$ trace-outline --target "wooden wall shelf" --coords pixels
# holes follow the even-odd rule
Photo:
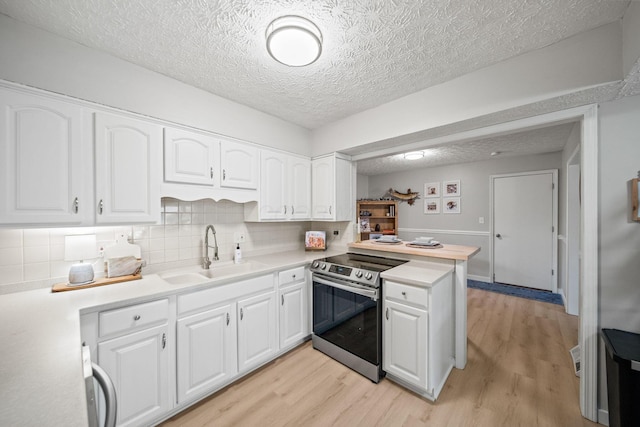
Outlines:
[[[397,217],[398,213],[398,202],[393,200],[361,200],[357,202],[356,211],[361,240],[369,240],[372,233],[388,234],[393,235],[397,235],[398,223]],[[376,225],[379,225],[380,232],[375,230]]]

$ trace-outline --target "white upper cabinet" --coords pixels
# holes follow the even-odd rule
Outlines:
[[[318,158],[312,160],[312,219],[317,220],[344,221],[348,221],[352,220],[352,206],[354,202],[352,195],[352,166],[350,161],[337,157],[333,155]]]
[[[160,222],[160,191],[162,156],[162,126],[134,118],[98,112],[95,116],[96,223]]]
[[[83,151],[82,141],[83,133],[83,109],[78,105],[41,96],[0,88],[0,107],[2,111],[0,125],[0,224],[40,224],[79,225],[90,219],[93,205],[91,198],[91,150]]]
[[[261,162],[260,173],[260,194],[258,203],[245,206],[245,220],[250,221],[275,220],[285,221],[292,220],[309,220],[311,216],[311,164],[310,159],[269,150],[261,150],[260,155]]]
[[[211,136],[205,134],[182,129],[165,127],[164,132],[164,180],[170,182],[202,185],[211,187],[216,186],[220,173],[218,157],[219,153],[219,142]]]
[[[247,144],[222,139],[220,152],[221,166],[221,187],[229,188],[252,189],[257,189],[258,185],[259,173],[258,169],[259,165],[259,151],[257,147]]]

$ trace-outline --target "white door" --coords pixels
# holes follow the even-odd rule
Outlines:
[[[290,157],[290,175],[289,179],[290,195],[290,203],[291,207],[290,218],[298,220],[311,219],[311,160],[297,157]]]
[[[307,328],[307,301],[304,290],[306,286],[306,281],[298,284],[280,289],[280,348],[284,348],[304,338],[308,335]]]
[[[0,88],[0,224],[82,224],[93,204],[85,190],[91,188],[91,183],[84,179],[92,170],[92,164],[83,157],[83,125],[82,108],[76,105]]]
[[[149,425],[151,421],[166,413],[172,407],[169,396],[168,367],[169,353],[166,343],[168,327],[163,325],[102,342],[98,344],[98,363],[107,373],[114,383],[117,399],[117,426]]]
[[[164,181],[212,186],[219,173],[216,159],[219,149],[219,142],[210,136],[177,128],[164,128]]]
[[[276,292],[269,293],[249,298],[238,302],[238,367],[240,372],[248,370],[271,358],[277,349],[277,320],[275,307]]]
[[[259,171],[259,151],[256,147],[236,142],[223,140],[221,143],[220,159],[221,163],[221,187],[232,188],[257,189],[258,185]]]
[[[493,208],[493,219],[494,281],[496,282],[552,291],[556,291],[557,283],[555,279],[555,216],[555,171],[545,171],[538,173],[530,173],[518,175],[492,177],[494,201]]]
[[[177,365],[178,403],[182,403],[196,396],[201,395],[230,379],[237,371],[237,340],[235,316],[235,304],[221,307],[177,320]]]
[[[427,348],[428,320],[427,311],[391,301],[385,299],[385,315],[383,331],[383,369],[387,372],[418,386],[427,388]]]
[[[261,172],[260,205],[260,219],[285,219],[287,215],[287,196],[288,192],[287,173],[287,157],[280,153],[263,150],[261,152]]]
[[[127,117],[101,113],[95,113],[96,181],[96,223],[160,222],[160,191],[162,156],[162,129],[159,125]]]

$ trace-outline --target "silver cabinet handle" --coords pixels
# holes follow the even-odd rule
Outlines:
[[[226,171],[227,170],[223,169],[223,180],[226,180]]]
[[[163,333],[162,338],[162,349],[165,349],[166,345],[166,333]]]
[[[294,207],[292,204],[291,213],[293,216],[295,213]]]
[[[243,320],[243,310],[241,307],[240,312],[240,320]]]
[[[229,325],[230,321],[230,317],[229,313],[226,313],[226,324]]]
[[[281,295],[281,305],[284,305],[284,295]]]
[[[98,213],[101,214],[103,213],[103,201],[102,198],[99,202],[98,207]]]
[[[78,197],[76,197],[73,202],[73,212],[77,214],[79,210],[79,201]]]
[[[287,207],[288,206],[284,205],[284,213],[286,216],[287,212]]]
[[[132,318],[136,321],[137,321],[141,319],[141,316],[140,315],[136,315]]]
[[[389,310],[387,307],[386,310],[385,316],[388,321],[389,319]]]
[[[210,167],[210,178],[213,179],[213,167]]]
[[[329,206],[329,213],[331,216],[332,212],[332,206]]]

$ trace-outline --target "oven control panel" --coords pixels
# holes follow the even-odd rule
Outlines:
[[[329,272],[345,276],[350,277],[352,272],[352,268],[338,265],[331,265],[329,269]]]

